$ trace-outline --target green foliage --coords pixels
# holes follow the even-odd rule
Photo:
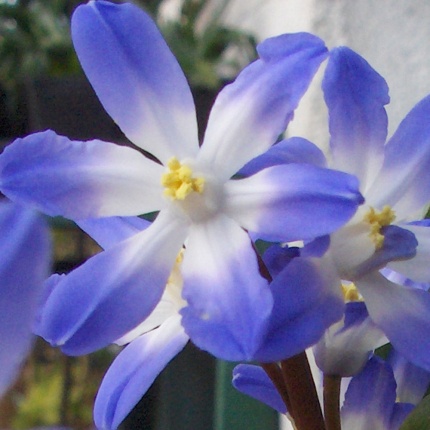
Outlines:
[[[430,396],[425,397],[405,420],[399,430],[426,430],[430,429]]]
[[[160,28],[166,40],[179,62],[191,84],[196,87],[217,88],[221,85],[223,78],[235,76],[241,68],[256,57],[255,47],[256,43],[253,36],[244,32],[225,26],[221,21],[229,1],[225,0],[217,9],[209,12],[206,9],[208,2],[204,0],[184,0],[178,20],[172,21],[160,22]],[[231,56],[227,58],[230,50]]]
[[[78,72],[80,68],[72,44],[70,34],[70,16],[76,6],[83,1],[75,0],[0,0],[0,82],[10,94],[16,94],[17,85],[26,80],[42,75],[58,75]],[[195,86],[209,88],[218,88],[225,77],[233,77],[246,64],[256,57],[254,37],[250,35],[224,25],[221,21],[229,1],[224,0],[219,7],[208,12],[206,0],[184,0],[177,20],[163,20],[160,16],[160,9],[164,0],[135,0],[135,3],[144,8],[158,21],[160,29],[178,60],[191,84]]]
[[[0,75],[2,85],[10,92],[16,91],[16,85],[24,80],[44,74],[57,75],[79,70],[78,62],[72,47],[70,32],[69,9],[72,3],[65,0],[0,0]]]
[[[39,427],[61,425],[76,429],[91,428],[93,420],[92,416],[94,398],[104,373],[111,363],[114,356],[112,352],[106,349],[83,357],[67,357],[58,350],[39,340],[22,373],[19,385],[7,394],[13,401],[15,410],[8,427],[18,430]]]

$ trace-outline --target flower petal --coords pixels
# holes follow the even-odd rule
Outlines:
[[[273,279],[276,276],[295,258],[300,256],[301,249],[294,247],[282,246],[275,244],[267,248],[262,257],[264,263],[269,271],[269,272]]]
[[[273,294],[274,304],[267,329],[261,347],[253,357],[260,362],[273,362],[288,358],[297,354],[316,343],[328,327],[342,317],[344,310],[344,302],[338,288],[339,280],[334,272],[327,264],[321,265],[321,261],[302,258],[294,258],[285,269],[276,276],[270,285]]]
[[[175,218],[168,212],[162,211],[152,225],[147,229],[109,249],[96,255],[65,277],[56,286],[46,302],[37,333],[54,345],[60,346],[64,352],[70,355],[78,355],[87,353],[103,347],[119,338],[143,321],[159,302],[176,257],[186,236],[187,226],[182,220]]]
[[[228,181],[225,187],[225,212],[247,230],[257,233],[260,238],[271,241],[292,241],[300,239],[310,239],[330,233],[341,226],[355,213],[357,206],[363,202],[362,197],[358,191],[358,183],[355,177],[341,172],[303,164],[290,164],[268,168],[248,178]]]
[[[393,370],[397,384],[397,388],[396,392],[398,401],[406,403],[410,403],[416,405],[421,401],[426,393],[430,383],[430,372],[423,369],[406,360],[403,356],[393,349],[390,353],[388,361]]]
[[[184,280],[183,296],[189,305],[181,310],[183,317],[182,324],[193,342],[199,347],[222,359],[236,361],[251,359],[261,340],[262,333],[273,304],[272,297],[268,284],[260,275],[256,255],[248,235],[232,220],[225,216],[220,216],[207,222],[192,226],[187,243],[182,269]]]
[[[321,257],[326,253],[330,246],[331,240],[330,235],[324,235],[312,240],[305,242],[303,248],[300,249],[300,255],[304,257]]]
[[[365,365],[371,353],[378,347],[386,343],[386,339],[384,335],[373,322],[369,317],[364,302],[351,302],[346,304],[344,320],[330,327],[318,343],[313,349],[316,362],[319,368],[326,374],[347,377],[357,374]]]
[[[120,215],[137,215],[161,209],[165,204],[160,178],[164,172],[164,168],[130,148],[100,141],[79,142],[70,140],[51,131],[47,131],[27,136],[22,139],[18,139],[4,150],[0,157],[0,190],[11,199],[34,207],[52,216],[60,215],[73,219]]]
[[[158,304],[145,320],[137,326],[120,338],[115,340],[115,344],[122,346],[127,344],[131,342],[138,337],[157,328],[173,315],[178,313],[172,302],[168,300],[164,297],[166,290],[165,290],[163,295]]]
[[[396,397],[396,383],[392,371],[389,366],[380,359],[376,357],[371,357],[363,371],[352,379],[347,390],[344,403],[341,412],[342,428],[358,430],[391,430],[390,423]]]
[[[306,139],[299,137],[293,137],[282,141],[274,145],[261,155],[248,162],[238,173],[240,176],[250,176],[265,168],[277,165],[296,163],[303,163],[312,164],[321,167],[326,167],[326,161],[323,152],[315,145]]]
[[[200,159],[213,167],[218,176],[228,179],[250,160],[268,149],[284,131],[295,109],[322,61],[327,57],[327,49],[319,38],[306,33],[296,33],[267,39],[257,48],[260,58],[242,71],[234,82],[223,89],[217,98],[210,115],[203,146],[199,155]]]
[[[96,398],[94,410],[94,417],[97,428],[108,430],[118,428],[119,425],[138,402],[151,385],[155,379],[173,357],[181,351],[187,342],[188,338],[180,325],[180,319],[178,315],[168,320],[158,328],[138,338],[123,350],[111,365],[102,382]]]
[[[411,413],[414,408],[414,405],[406,403],[396,403],[394,406],[392,415],[391,417],[389,429],[392,430],[400,430],[402,424],[405,420],[407,416]]]
[[[106,218],[98,218],[82,220],[77,221],[77,225],[90,236],[104,249],[109,248],[121,241],[129,238],[150,226],[151,222],[138,217],[108,217]]]
[[[197,126],[193,99],[185,77],[176,60],[170,51],[153,21],[142,10],[131,4],[115,4],[105,1],[92,1],[77,8],[72,18],[72,36],[74,45],[82,66],[105,109],[132,142],[151,153],[163,162],[174,156],[182,158],[194,155],[198,149]]]
[[[5,391],[16,375],[31,346],[33,337],[31,330],[41,293],[43,280],[49,275],[49,254],[50,250],[47,225],[34,213],[17,205],[2,201],[0,205],[0,255],[2,256],[0,264],[0,340],[1,344],[0,357],[0,396]]]
[[[247,395],[267,405],[283,414],[287,412],[286,407],[279,393],[266,373],[261,366],[244,364],[240,364],[234,368],[232,383],[235,388],[242,393]]]
[[[430,346],[430,294],[424,290],[406,288],[391,282],[378,272],[373,272],[354,282],[363,296],[371,318],[375,323],[385,334],[394,347],[406,358],[413,363],[430,371],[430,357],[428,353]]]
[[[383,228],[382,232],[384,236],[384,240],[382,248],[377,250],[366,260],[351,270],[346,279],[354,280],[373,271],[376,271],[383,268],[389,263],[393,261],[413,258],[416,254],[416,250],[418,243],[414,234],[408,229],[400,227],[396,225],[390,225]]]
[[[413,258],[405,260],[395,261],[389,264],[388,267],[393,270],[400,273],[410,279],[416,282],[430,282],[430,228],[425,226],[411,225],[409,224],[401,226],[414,234],[418,242],[418,245],[416,249],[416,254]]]
[[[323,82],[325,100],[329,110],[329,126],[331,137],[330,143],[333,162],[332,167],[355,175],[359,178],[362,192],[364,193],[372,182],[382,165],[384,145],[387,134],[387,116],[384,107],[389,102],[388,87],[384,79],[360,56],[348,48],[340,47],[331,51]]]
[[[395,133],[386,146],[384,164],[369,193],[366,197],[368,203],[381,209],[384,205],[390,205],[396,213],[397,220],[407,219],[409,215],[422,209],[430,200],[430,188],[422,185],[430,183],[430,124],[428,120],[430,113],[430,95],[416,105],[404,119]]]

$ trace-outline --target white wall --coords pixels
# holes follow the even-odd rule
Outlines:
[[[309,31],[323,38],[329,47],[346,45],[360,53],[387,81],[390,87],[391,103],[387,108],[390,120],[391,134],[405,114],[422,98],[430,93],[430,1],[426,0],[233,0],[228,12],[227,21],[254,31],[260,39],[285,32]],[[306,99],[305,107],[298,111],[290,132],[302,135],[311,139],[326,140],[327,136],[325,124],[326,120],[322,101],[318,89]]]

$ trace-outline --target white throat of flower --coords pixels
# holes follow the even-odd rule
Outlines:
[[[219,182],[218,178],[205,166],[200,165],[196,160],[185,160],[179,161],[175,156],[168,161],[166,171],[161,177],[161,183],[164,188],[163,194],[169,200],[173,207],[179,209],[181,213],[186,215],[191,222],[203,222],[218,214],[222,211],[224,194],[223,188],[224,184]]]
[[[183,259],[184,248],[178,254],[171,272],[166,285],[165,296],[172,303],[176,309],[178,311],[187,304],[182,297],[183,281],[182,275],[180,267]]]

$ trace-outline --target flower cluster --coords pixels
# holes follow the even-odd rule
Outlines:
[[[422,218],[430,199],[430,188],[425,186],[430,170],[430,97],[423,100],[410,112],[386,144],[388,89],[384,79],[360,56],[344,46],[329,52],[320,38],[303,32],[267,39],[257,47],[259,58],[241,72],[235,81],[221,90],[211,111],[203,142],[199,146],[194,101],[183,73],[151,19],[135,6],[98,0],[77,7],[72,20],[72,39],[81,64],[103,106],[135,147],[99,141],[74,141],[49,130],[18,139],[0,154],[0,190],[10,199],[53,216],[60,215],[72,220],[97,241],[104,250],[67,275],[49,277],[34,331],[69,355],[85,354],[115,343],[126,346],[116,358],[102,382],[95,404],[95,422],[99,429],[117,428],[168,362],[189,342],[223,360],[262,362],[262,366],[240,365],[234,375],[234,386],[290,416],[298,429],[321,428],[396,429],[424,394],[429,381],[430,301],[426,286],[429,281],[430,231]],[[325,154],[314,144],[300,137],[279,140],[320,65],[327,60],[322,89],[329,112],[330,154]],[[351,377],[341,412],[325,407],[323,417],[304,353],[311,346],[330,398],[343,377]],[[298,367],[305,370],[309,392],[293,389]],[[394,355],[386,362],[374,355],[376,349],[391,342]],[[254,241],[264,241],[268,250],[260,256]],[[309,413],[301,409],[305,396],[313,405]],[[153,223],[141,216],[157,212]]]

